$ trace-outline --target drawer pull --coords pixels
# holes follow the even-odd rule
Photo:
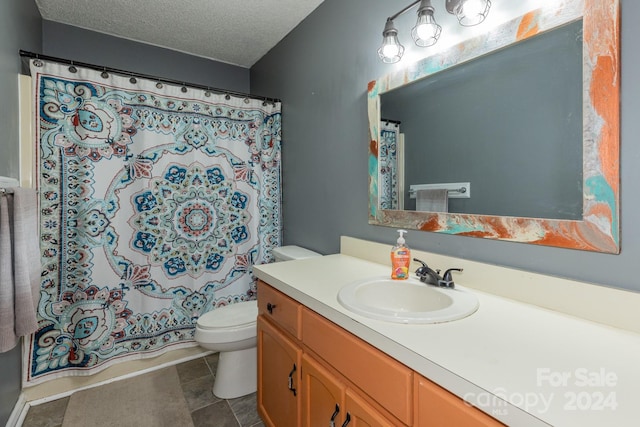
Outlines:
[[[350,422],[351,421],[351,417],[349,412],[347,412],[345,421],[342,425],[342,427],[346,427]]]
[[[340,411],[339,406],[337,403],[335,406],[335,410],[331,417],[330,422],[330,427],[335,427],[335,419],[339,413]]]
[[[296,365],[294,362],[293,368],[290,373],[288,377],[288,388],[291,392],[292,390],[293,395],[296,396],[296,390],[293,386],[293,375],[296,371]]]
[[[267,311],[271,314],[273,314],[273,311],[276,307],[276,305],[271,303],[267,303]]]

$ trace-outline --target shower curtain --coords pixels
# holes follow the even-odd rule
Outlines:
[[[281,243],[280,192],[280,104],[126,77],[37,59],[31,62],[35,104],[42,271],[37,331],[25,344],[25,386],[63,376],[92,374],[116,362],[159,355],[167,350],[196,345],[193,339],[195,323],[201,314],[225,305],[256,298],[252,265],[272,261],[271,250]]]
[[[379,188],[380,209],[394,210],[399,208],[398,162],[398,154],[397,150],[400,132],[399,124],[392,122],[382,121],[380,125],[381,132],[379,154],[380,173]]]

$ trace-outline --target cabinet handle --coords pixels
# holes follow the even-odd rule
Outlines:
[[[273,312],[273,311],[276,307],[276,305],[275,304],[267,303],[267,310],[271,315]]]
[[[337,403],[335,406],[335,410],[331,417],[330,422],[330,427],[335,427],[335,419],[339,413],[340,411],[339,406]]]
[[[350,422],[351,421],[351,417],[349,412],[347,412],[345,421],[342,425],[342,427],[346,427]]]
[[[288,388],[291,392],[292,390],[293,395],[296,396],[296,390],[293,386],[293,375],[296,371],[296,365],[294,362],[293,368],[290,373],[288,377]]]

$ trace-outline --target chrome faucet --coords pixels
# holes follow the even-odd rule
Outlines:
[[[422,264],[415,272],[421,281],[427,284],[441,287],[454,288],[455,284],[452,278],[451,272],[454,271],[462,272],[464,270],[460,268],[451,268],[446,270],[443,276],[440,276],[440,270],[432,270],[427,264],[421,260],[414,258],[413,260]]]

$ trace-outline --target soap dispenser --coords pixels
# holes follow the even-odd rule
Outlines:
[[[408,231],[400,229],[402,230],[398,230],[399,236],[396,244],[391,251],[391,263],[392,267],[391,278],[397,280],[404,280],[409,278],[409,271],[411,259],[410,250],[405,243],[404,235]]]

